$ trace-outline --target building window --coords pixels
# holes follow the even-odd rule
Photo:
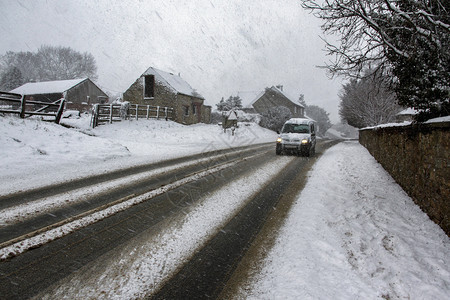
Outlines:
[[[197,105],[194,103],[192,106],[192,110],[194,115],[198,114],[197,113]]]
[[[154,75],[147,75],[145,76],[144,77],[144,98],[154,98],[154,88],[155,80]]]
[[[189,106],[184,106],[184,116],[189,116]]]

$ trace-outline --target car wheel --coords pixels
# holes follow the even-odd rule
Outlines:
[[[276,155],[281,155],[282,153],[281,147],[276,147]]]

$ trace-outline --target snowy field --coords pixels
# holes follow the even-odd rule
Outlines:
[[[425,215],[362,146],[355,141],[341,143],[327,150],[308,174],[308,182],[297,200],[275,245],[264,262],[260,274],[238,295],[242,299],[449,299],[450,289],[450,241],[443,231]],[[50,123],[30,119],[22,120],[9,116],[0,118],[0,138],[2,158],[0,165],[0,194],[127,166],[235,146],[275,141],[276,134],[253,124],[240,127],[235,136],[224,132],[216,125],[185,126],[171,122],[151,120],[130,121],[101,126],[91,130],[88,118],[64,119],[63,123],[76,127],[69,129]],[[127,299],[141,296],[151,290],[200,244],[234,213],[230,209],[243,205],[244,198],[256,190],[261,181],[268,180],[294,158],[283,156],[275,163],[269,163],[260,169],[261,180],[246,182],[236,181],[204,199],[186,215],[182,216],[158,236],[139,241],[118,253],[113,253],[94,268],[85,268],[61,282],[45,298],[56,299],[60,297],[81,298]],[[89,272],[94,269],[102,271]]]

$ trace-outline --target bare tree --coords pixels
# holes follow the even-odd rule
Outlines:
[[[344,120],[350,125],[359,128],[378,125],[395,121],[396,114],[401,110],[400,106],[396,104],[396,96],[394,92],[389,89],[386,80],[383,76],[376,73],[374,76],[367,76],[361,79],[352,79],[349,83],[345,84],[339,96],[341,100],[339,113],[343,122]]]
[[[325,109],[316,105],[309,105],[306,103],[304,94],[300,94],[298,102],[305,108],[305,114],[309,117],[316,121],[319,129],[318,128],[318,133],[320,136],[324,136],[324,135],[328,129],[332,126],[331,122],[329,118],[329,113],[327,113]]]
[[[329,113],[325,112],[327,111],[321,107],[314,105],[306,105],[305,111],[307,116],[311,118],[317,122],[318,128],[318,135],[320,136],[324,136],[327,130],[332,126],[331,122],[329,118]]]
[[[92,54],[86,52],[80,53],[68,47],[41,46],[36,53],[30,52],[8,52],[4,55],[0,57],[0,70],[3,70],[2,74],[13,67],[15,67],[19,69],[25,81],[39,81],[60,80],[80,78],[88,77],[93,80],[97,80],[97,68],[95,60]]]
[[[242,107],[242,99],[238,96],[231,96],[226,100],[225,101],[223,97],[217,105],[216,103],[216,106],[218,111],[228,111],[234,109],[241,109]]]
[[[10,67],[9,69],[0,76],[0,90],[7,91],[9,91],[20,86],[25,83],[22,74],[18,68],[16,67]]]
[[[450,67],[450,9],[448,1],[436,0],[397,0],[393,1],[385,0],[328,0],[322,1],[302,0],[303,6],[312,11],[320,18],[324,20],[322,27],[324,33],[339,37],[336,43],[326,42],[326,50],[334,59],[326,67],[333,74],[359,78],[362,73],[369,67],[376,71],[380,69],[391,72],[393,86],[400,104],[436,114],[449,115]]]
[[[41,69],[39,81],[52,80],[61,80],[79,78],[88,77],[94,80],[98,79],[96,73],[97,69],[94,57],[90,54],[86,52],[84,53],[80,53],[68,47],[63,47],[41,46],[37,53],[37,60],[40,71]]]
[[[25,82],[36,80],[38,77],[38,70],[36,67],[37,64],[36,59],[36,54],[31,52],[15,52],[9,51],[0,57],[0,67],[1,73],[5,73],[15,67],[19,69],[22,75]]]

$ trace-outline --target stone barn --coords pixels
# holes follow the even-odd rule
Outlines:
[[[210,123],[211,113],[211,106],[204,105],[205,99],[183,79],[178,75],[160,70],[150,67],[123,93],[123,100],[134,104],[167,107],[173,108],[173,117],[174,121],[183,124]]]

